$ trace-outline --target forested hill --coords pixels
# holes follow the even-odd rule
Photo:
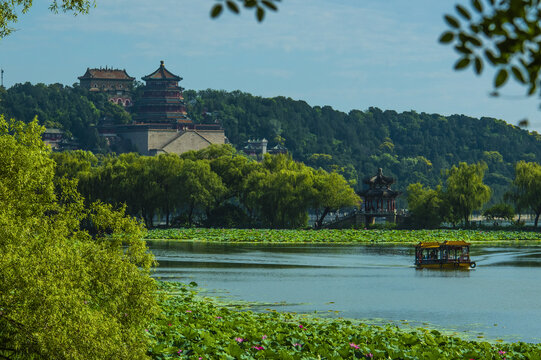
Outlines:
[[[492,187],[497,201],[512,178],[514,163],[520,160],[541,162],[541,136],[491,118],[477,119],[460,115],[446,117],[435,114],[408,112],[400,113],[372,108],[365,111],[354,110],[348,113],[337,111],[329,107],[310,106],[305,102],[283,97],[262,98],[238,91],[231,92],[211,90],[184,92],[190,116],[197,122],[221,122],[231,143],[240,150],[248,139],[267,138],[271,147],[280,141],[288,148],[294,159],[303,161],[308,165],[328,170],[337,169],[349,179],[357,182],[356,189],[360,188],[364,177],[375,174],[380,166],[385,174],[397,178],[396,188],[403,191],[409,183],[420,182],[432,186],[440,183],[441,171],[461,161],[471,163],[483,160],[490,166],[485,181]],[[96,127],[104,116],[115,123],[126,123],[132,117],[120,107],[108,102],[104,94],[90,93],[77,86],[49,85],[17,84],[7,90],[0,88],[0,113],[28,122],[37,115],[41,123],[49,127],[59,127],[76,136],[85,150],[109,151],[97,134]]]
[[[283,97],[263,98],[237,91],[233,92],[207,90],[198,92],[186,90],[185,94],[191,117],[199,121],[209,121],[220,120],[230,141],[238,147],[251,138],[267,138],[271,146],[281,140],[295,158],[309,165],[326,169],[339,168],[347,178],[357,180],[357,189],[362,185],[362,178],[376,173],[378,167],[382,167],[385,174],[398,178],[396,188],[403,190],[411,183],[420,182],[433,186],[440,182],[442,171],[462,161],[471,163],[483,160],[490,166],[484,180],[494,189],[495,201],[499,198],[513,177],[515,162],[522,160],[539,162],[541,158],[541,136],[492,118],[477,119],[462,115],[444,116],[426,113],[385,111],[373,107],[365,111],[354,110],[347,113],[337,111],[328,106],[310,106],[305,102]]]

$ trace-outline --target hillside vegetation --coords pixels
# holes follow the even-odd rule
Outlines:
[[[186,90],[185,95],[192,118],[202,122],[220,120],[230,141],[237,146],[252,138],[267,138],[271,145],[282,141],[296,159],[305,162],[308,166],[339,169],[347,179],[358,181],[356,187],[360,188],[364,177],[375,174],[380,166],[385,174],[397,178],[396,188],[403,190],[411,183],[419,182],[432,186],[437,185],[441,180],[441,171],[461,162],[473,163],[484,161],[489,166],[484,180],[493,190],[493,202],[499,199],[514,176],[514,164],[520,160],[539,162],[541,155],[541,136],[492,118],[477,119],[462,115],[455,115],[446,117],[436,114],[418,113],[414,111],[400,113],[371,108],[365,111],[353,110],[348,113],[337,111],[328,106],[310,106],[305,102],[283,97],[263,98],[237,91],[233,92],[207,90],[198,92]]]
[[[385,174],[397,178],[396,189],[404,191],[409,184],[419,182],[433,187],[441,182],[441,171],[461,162],[474,163],[484,161],[488,166],[484,182],[492,188],[492,203],[499,201],[513,178],[515,163],[520,160],[539,162],[541,158],[541,136],[493,118],[477,119],[462,115],[443,116],[412,111],[400,113],[372,108],[364,111],[356,110],[345,113],[329,107],[310,106],[305,102],[283,97],[263,98],[238,91],[230,92],[213,90],[195,91],[188,90],[184,92],[189,114],[195,122],[220,122],[226,130],[226,136],[237,149],[241,149],[248,139],[267,138],[272,146],[281,142],[288,148],[294,159],[313,167],[339,171],[359,190],[362,186],[362,178],[375,174],[380,166]],[[91,94],[77,86],[17,84],[6,90],[0,89],[0,113],[28,122],[37,115],[41,124],[66,130],[78,138],[83,149],[104,152],[110,151],[97,135],[96,127],[104,117],[117,124],[130,121],[130,114],[116,105],[109,104],[103,94]]]

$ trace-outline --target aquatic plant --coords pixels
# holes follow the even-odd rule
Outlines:
[[[512,231],[460,230],[439,229],[435,230],[356,230],[352,229],[340,230],[284,230],[262,229],[213,229],[191,228],[181,228],[179,229],[155,229],[148,232],[147,239],[157,239],[178,240],[210,242],[245,243],[296,243],[347,244],[366,243],[370,244],[383,243],[395,243],[412,244],[420,242],[455,240],[463,240],[468,242],[485,244],[521,242],[521,244],[528,242],[541,242],[541,232]]]
[[[153,343],[148,353],[155,359],[318,359],[435,359],[500,359],[505,355],[505,359],[541,359],[541,344],[517,343],[500,343],[494,344],[484,341],[465,340],[458,337],[446,335],[436,330],[401,328],[395,325],[375,326],[345,319],[332,319],[280,312],[258,313],[243,309],[232,309],[214,299],[199,296],[193,288],[177,283],[162,283],[162,313],[160,319],[150,327],[147,333]],[[191,313],[186,312],[187,307],[191,309]]]

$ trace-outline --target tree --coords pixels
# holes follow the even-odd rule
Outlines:
[[[489,187],[483,183],[484,174],[487,169],[487,165],[483,162],[469,165],[461,161],[458,167],[454,166],[446,172],[447,177],[444,198],[450,208],[450,219],[453,223],[458,220],[463,220],[465,225],[469,226],[469,219],[473,211],[481,208],[490,199],[491,191]]]
[[[443,194],[441,186],[438,186],[435,190],[428,187],[425,188],[422,183],[417,183],[408,185],[407,193],[408,208],[412,225],[421,227],[422,228],[436,228],[441,224],[447,214],[448,209],[443,198]]]
[[[540,0],[472,0],[470,9],[457,4],[455,8],[459,16],[445,15],[445,20],[451,29],[440,36],[440,42],[454,44],[460,58],[455,65],[456,70],[464,69],[471,65],[477,75],[482,73],[485,64],[491,65],[497,69],[494,79],[494,88],[497,89],[503,86],[511,76],[520,84],[528,88],[527,95],[532,95],[538,92],[541,67],[541,53],[539,49],[539,35],[541,31],[540,10],[541,4]]]
[[[535,215],[534,227],[537,227],[540,215],[541,215],[541,165],[531,162],[520,161],[515,166],[515,178],[513,181],[513,188],[512,193],[516,194],[517,202],[526,208],[529,208]]]
[[[123,209],[116,210],[102,203],[95,203],[85,208],[82,199],[75,189],[75,182],[65,178],[58,182],[57,193],[53,180],[55,163],[50,157],[50,150],[41,140],[42,128],[34,121],[28,124],[6,120],[0,115],[0,359],[101,359],[105,358],[124,359],[145,359],[148,346],[148,338],[143,330],[157,312],[155,284],[149,273],[152,259],[142,238],[143,230],[140,224],[125,216]]]
[[[240,6],[246,9],[254,9],[257,20],[261,22],[264,18],[266,11],[270,10],[277,11],[277,7],[276,3],[281,0],[226,0],[224,6],[221,0],[211,8],[211,17],[216,18],[222,13],[225,8],[236,14],[240,13]],[[32,0],[2,0],[0,3],[0,38],[7,36],[15,30],[10,26],[18,21],[18,10],[23,14],[28,12],[32,5]],[[52,0],[51,4],[48,8],[53,12],[57,13],[60,11],[76,15],[88,13],[91,8],[95,7],[95,0]]]
[[[33,0],[4,0],[0,2],[0,39],[10,34],[14,29],[10,27],[10,24],[18,22],[18,16],[17,12],[20,11],[24,14],[28,12],[32,5]],[[61,10],[64,12],[71,12],[75,15],[88,13],[91,7],[95,5],[94,0],[53,0],[49,8],[52,12],[57,12]]]
[[[312,206],[318,216],[315,225],[316,228],[321,227],[325,218],[329,212],[337,210],[341,208],[347,207],[360,206],[361,200],[359,197],[344,178],[344,177],[337,173],[328,173],[321,169],[314,172],[314,187],[313,202]]]
[[[498,219],[511,221],[514,219],[515,213],[513,208],[511,205],[503,203],[499,203],[487,209],[483,212],[483,216],[489,220],[494,220]]]
[[[187,220],[188,226],[192,226],[195,211],[199,210],[208,214],[211,208],[215,206],[218,201],[226,191],[226,189],[222,182],[220,177],[215,173],[211,171],[210,165],[208,160],[193,161],[186,158],[183,163],[178,176],[178,182],[180,197],[180,202],[187,210]]]

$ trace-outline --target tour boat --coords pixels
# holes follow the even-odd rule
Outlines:
[[[421,242],[415,246],[415,264],[418,269],[465,269],[465,270],[476,267],[476,263],[470,260],[469,253],[469,249],[470,243],[462,241],[444,241],[443,243],[435,242]]]

